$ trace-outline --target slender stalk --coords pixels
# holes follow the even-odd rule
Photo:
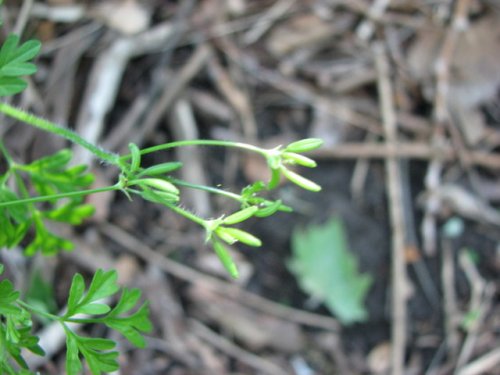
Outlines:
[[[184,209],[177,205],[166,203],[163,204],[176,213],[198,224],[204,228],[207,228],[207,221]]]
[[[186,181],[173,178],[169,178],[169,181],[176,185],[204,191],[215,194],[221,195],[226,197],[237,201],[241,203],[243,200],[241,196],[237,194],[220,189],[214,187],[190,183]]]
[[[84,196],[92,194],[121,189],[121,184],[116,184],[114,185],[100,188],[69,192],[44,196],[34,197],[27,198],[13,201],[4,202],[0,202],[0,208],[18,205],[50,201],[51,200],[56,200],[75,197]]]
[[[8,116],[23,122],[37,128],[65,138],[76,144],[80,145],[102,160],[114,165],[119,166],[119,157],[115,154],[98,147],[84,139],[76,133],[71,130],[29,113],[5,103],[0,102],[0,112],[1,112]]]
[[[180,141],[172,142],[146,148],[141,150],[141,155],[143,155],[151,153],[169,149],[178,147],[195,146],[216,146],[234,148],[244,149],[250,151],[255,152],[265,157],[267,156],[268,150],[259,147],[244,143],[238,142],[219,140],[187,140],[185,141]],[[120,156],[120,160],[125,160],[130,158],[130,155],[125,155],[121,157]]]
[[[1,155],[2,153],[7,163],[10,167],[13,163],[13,160],[10,154],[6,148],[2,140],[0,140],[0,149]]]

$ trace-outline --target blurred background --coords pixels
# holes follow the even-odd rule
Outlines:
[[[22,248],[1,252],[2,263],[30,298],[56,311],[62,308],[74,272],[90,275],[99,267],[118,269],[122,284],[141,288],[150,303],[154,327],[145,350],[135,350],[119,337],[121,374],[488,374],[500,373],[500,316],[499,312],[500,226],[500,3],[495,0],[372,0],[102,0],[5,1],[2,7],[2,40],[11,32],[41,40],[43,46],[29,88],[12,101],[16,105],[75,130],[85,138],[117,153],[127,153],[129,141],[144,147],[172,141],[201,138],[235,140],[272,148],[306,137],[322,138],[325,146],[307,155],[318,161],[318,168],[299,172],[323,186],[321,193],[309,193],[285,182],[274,196],[295,209],[293,213],[280,213],[263,220],[252,220],[243,227],[263,240],[262,248],[233,247],[232,252],[242,273],[239,281],[230,280],[210,248],[205,246],[203,230],[158,205],[108,192],[86,198],[97,208],[94,216],[78,228],[53,227],[76,242],[76,250],[51,258],[22,258]],[[269,178],[264,161],[255,155],[217,148],[192,148],[159,153],[144,159],[145,166],[177,159],[185,163],[178,176],[188,181],[236,191],[256,180]],[[12,155],[24,163],[72,145],[4,118],[0,133]],[[202,191],[182,190],[182,205],[204,217],[217,217],[238,207]],[[46,359],[29,358],[42,374],[63,374],[62,344],[40,324],[36,329],[45,341],[54,344]],[[96,187],[116,183],[117,170],[95,162],[84,150],[74,147],[75,163],[92,163]],[[91,334],[107,335],[96,327]]]

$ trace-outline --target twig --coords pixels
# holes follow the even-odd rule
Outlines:
[[[12,32],[18,35],[22,35],[28,21],[34,2],[34,0],[24,0],[21,8],[17,17],[16,18],[16,22]]]
[[[253,113],[251,101],[248,95],[230,79],[230,75],[223,68],[214,55],[212,55],[208,63],[209,71],[217,88],[238,114],[242,125],[243,134],[245,135],[245,139],[250,142],[254,142],[257,138],[257,124]],[[227,44],[223,42],[223,46]]]
[[[111,127],[112,129],[102,143],[103,147],[106,149],[114,151],[119,151],[120,147],[126,145],[130,135],[134,133],[134,127],[144,115],[151,104],[151,99],[146,93],[137,97],[126,111],[119,122]],[[142,144],[142,139],[135,139],[134,141],[138,144]]]
[[[243,37],[243,42],[248,45],[254,43],[265,33],[269,30],[274,23],[285,15],[292,7],[295,4],[296,0],[279,0],[274,4],[257,20],[253,26]]]
[[[443,290],[443,298],[444,320],[445,331],[447,348],[451,359],[455,359],[458,351],[459,342],[458,331],[458,325],[459,311],[457,306],[457,302],[455,288],[455,272],[453,250],[449,238],[443,233],[443,239],[441,242],[442,258],[441,275],[441,279]]]
[[[384,144],[376,143],[361,143],[351,142],[336,145],[332,147],[325,146],[320,149],[312,151],[310,155],[315,158],[322,159],[328,159],[332,158],[339,159],[366,158],[383,159],[390,156],[401,158],[423,160],[435,159],[441,163],[457,160],[456,151],[448,145],[444,144],[438,147],[431,144],[420,142],[397,142],[394,148],[388,149]],[[470,153],[472,164],[494,170],[500,170],[500,155],[495,153],[480,151],[474,151]]]
[[[167,277],[161,270],[152,263],[148,268],[146,275],[148,284],[144,286],[146,298],[150,301],[151,312],[154,317],[159,320],[163,339],[159,344],[169,349],[169,353],[192,369],[195,369],[197,363],[196,358],[190,350],[187,341],[188,334],[184,318],[185,313],[176,294],[175,294],[171,284]]]
[[[218,349],[230,356],[265,374],[272,375],[287,375],[288,372],[271,362],[259,356],[244,350],[228,340],[214,332],[197,320],[189,319],[189,323],[192,329],[192,332]]]
[[[415,253],[415,259],[410,263],[415,273],[417,280],[420,285],[425,296],[432,307],[436,310],[440,308],[441,297],[438,292],[435,284],[426,265],[424,258],[420,254],[421,251],[417,237],[415,219],[415,212],[413,203],[412,186],[410,178],[409,164],[409,160],[401,160],[401,169],[403,192],[403,205],[405,217],[406,236],[405,241],[406,251]]]
[[[207,60],[212,52],[211,48],[207,44],[199,45],[188,61],[168,84],[164,84],[164,90],[161,92],[158,100],[150,110],[147,116],[142,123],[140,128],[136,131],[135,139],[143,139],[148,136],[157,124],[158,122],[186,86],[205,64]]]
[[[355,165],[352,176],[350,185],[350,189],[353,200],[361,204],[363,203],[363,188],[369,171],[370,165],[370,160],[367,158],[358,158]],[[368,133],[366,137],[367,142],[371,142],[375,141],[376,137],[374,134]]]
[[[496,348],[471,362],[462,368],[457,372],[457,375],[479,375],[484,374],[491,370],[500,366],[500,348]]]
[[[72,40],[72,43],[62,45],[55,51],[51,64],[51,69],[47,79],[44,95],[45,103],[48,108],[52,108],[52,113],[51,118],[54,122],[62,124],[68,124],[74,98],[75,79],[80,61],[82,57],[95,43],[98,36],[95,23],[76,28],[72,31],[66,34],[65,38]]]
[[[84,18],[88,17],[88,13],[86,7],[83,5],[78,4],[70,5],[52,6],[38,2],[34,4],[31,12],[32,16],[49,20],[54,22],[63,23],[75,23],[79,21]]]
[[[449,115],[447,103],[449,86],[450,70],[450,64],[455,48],[457,40],[460,34],[466,27],[468,23],[467,19],[468,15],[468,10],[471,0],[459,0],[456,5],[450,28],[449,28],[442,45],[440,53],[436,61],[435,67],[436,79],[436,92],[434,108],[435,112],[435,116],[438,123],[445,123],[449,121]]]
[[[390,4],[391,0],[375,0],[371,6],[368,11],[369,13],[370,19],[364,20],[358,27],[356,31],[357,37],[363,41],[366,41],[370,39],[373,33],[374,29],[374,25],[372,19],[377,19],[381,17],[385,10]]]
[[[128,63],[131,58],[160,49],[173,36],[171,23],[164,23],[134,37],[122,37],[116,41],[98,57],[90,74],[90,83],[85,92],[83,103],[78,116],[76,130],[82,137],[93,143],[99,143],[104,124],[104,119],[114,103],[122,76]],[[76,149],[74,158],[75,162],[86,164],[90,161],[91,156],[86,150]]]
[[[437,245],[437,224],[436,216],[440,207],[440,202],[435,193],[438,189],[440,184],[440,178],[443,167],[443,159],[438,157],[434,157],[429,164],[424,181],[428,196],[425,202],[424,217],[421,224],[421,231],[423,239],[423,244],[424,252],[428,255],[433,255],[436,253]],[[442,136],[436,136],[440,138]]]
[[[199,134],[191,105],[186,99],[182,98],[177,101],[173,107],[171,126],[170,128],[176,141],[199,139]],[[180,148],[176,150],[178,160],[183,163],[183,167],[180,172],[183,179],[199,185],[207,185],[208,180],[205,171],[203,163],[203,157],[199,148],[193,147],[188,147],[184,148]],[[212,207],[211,209],[209,194],[205,191],[192,189],[185,192],[186,199],[193,207],[198,215],[207,217],[212,215]]]
[[[468,331],[459,356],[457,360],[456,371],[458,374],[465,365],[472,354],[473,349],[477,338],[479,328],[484,319],[487,312],[490,308],[495,291],[494,285],[486,282],[480,275],[465,250],[462,250],[459,255],[459,262],[471,286],[471,297],[469,307],[469,312],[476,312],[477,314]]]
[[[321,108],[327,108],[331,115],[347,123],[376,134],[382,133],[378,122],[374,119],[353,110],[345,105],[337,103],[335,100],[328,96],[316,93],[314,89],[299,81],[288,78],[272,70],[260,65],[255,59],[248,55],[232,48],[225,48],[224,52],[228,54],[231,59],[242,66],[245,70],[259,80],[285,93],[300,102],[306,103],[312,106],[318,106]],[[225,45],[225,47],[230,47],[230,45]]]
[[[451,60],[459,33],[464,27],[470,0],[459,0],[456,6],[451,26],[448,31],[442,44],[440,53],[435,63],[434,69],[436,77],[436,91],[434,103],[434,115],[437,123],[432,142],[436,144],[443,143],[445,125],[451,121],[448,109],[447,101],[449,85],[450,65]],[[436,250],[436,214],[439,203],[432,193],[439,187],[440,181],[440,175],[443,168],[442,160],[438,159],[433,159],[428,168],[425,179],[425,186],[430,195],[425,204],[425,209],[424,218],[422,222],[422,233],[424,240],[424,250],[429,255],[435,254]],[[463,160],[461,154],[456,154],[458,160]]]
[[[404,362],[406,343],[406,316],[407,310],[406,306],[407,284],[406,266],[404,254],[405,248],[405,236],[403,202],[401,183],[401,174],[397,158],[389,155],[386,160],[386,178],[388,191],[392,238],[391,265],[392,302],[391,355],[391,373],[395,375],[404,374]],[[378,82],[378,89],[387,148],[394,149],[397,141],[397,127],[393,99],[392,87],[389,74],[389,65],[384,48],[381,43],[375,43],[374,50],[376,67],[379,75]]]

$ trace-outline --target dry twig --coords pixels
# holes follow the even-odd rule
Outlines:
[[[391,373],[395,375],[404,374],[404,362],[406,343],[406,303],[408,287],[408,282],[406,272],[405,249],[405,237],[404,218],[400,168],[398,158],[389,155],[386,160],[386,177],[389,201],[392,243],[391,259],[392,309],[391,346]],[[397,141],[397,135],[396,118],[393,101],[392,87],[389,74],[389,66],[383,45],[377,42],[374,46],[375,62],[379,76],[378,81],[378,90],[380,98],[380,104],[386,139],[386,147],[393,150]]]
[[[471,286],[471,297],[469,307],[469,312],[477,314],[475,318],[468,330],[467,335],[456,363],[457,374],[463,372],[467,362],[471,356],[478,336],[480,326],[490,308],[495,291],[494,285],[485,281],[481,276],[466,251],[462,251],[459,255],[459,262]],[[481,363],[485,367],[492,362],[489,360]],[[470,368],[466,371],[472,371]],[[478,367],[471,367],[473,369]],[[498,361],[498,356],[496,360]]]

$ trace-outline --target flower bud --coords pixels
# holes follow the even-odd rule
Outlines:
[[[220,242],[216,241],[213,242],[213,247],[216,254],[224,267],[231,276],[235,279],[239,278],[239,273],[235,263],[234,262],[225,247]]]
[[[321,186],[310,180],[292,171],[285,168],[282,168],[281,170],[287,179],[299,186],[305,189],[310,191],[317,192],[321,191]]]
[[[292,152],[284,152],[283,155],[284,160],[292,164],[295,164],[300,165],[306,167],[313,168],[317,166],[317,164],[314,160],[307,157],[303,155]]]
[[[298,153],[310,151],[314,150],[322,146],[323,142],[323,140],[316,138],[309,138],[305,139],[290,143],[289,145],[285,147],[285,151],[293,152]]]
[[[223,227],[218,227],[215,231],[215,232],[219,238],[228,244],[231,245],[237,242],[239,240],[227,232],[227,229],[229,228]]]
[[[139,169],[141,160],[141,155],[138,146],[133,143],[129,143],[129,147],[131,158],[131,162],[130,171],[133,172],[137,171]]]
[[[158,175],[167,174],[176,170],[182,167],[182,163],[180,162],[165,162],[167,163],[163,163],[155,165],[145,169],[138,174],[138,176],[154,176]]]
[[[244,221],[253,216],[259,209],[255,206],[251,206],[251,207],[246,208],[234,213],[223,219],[222,223],[223,223],[227,225],[233,225]]]
[[[148,189],[141,192],[141,196],[145,199],[152,202],[157,203],[163,204],[168,203],[170,204],[177,203],[180,199],[178,194],[175,194],[167,192],[155,190]]]
[[[267,217],[272,215],[278,211],[282,204],[282,200],[278,200],[276,201],[271,203],[259,209],[255,214],[256,217],[262,218]]]
[[[179,194],[179,191],[177,187],[168,181],[162,179],[156,178],[145,178],[137,181],[137,183],[141,185],[145,185],[164,192],[175,194]]]
[[[220,227],[216,232],[220,236],[219,230],[223,231],[225,236],[231,237],[237,241],[238,241],[249,246],[260,247],[262,244],[261,240],[249,233],[245,231],[235,228]]]

